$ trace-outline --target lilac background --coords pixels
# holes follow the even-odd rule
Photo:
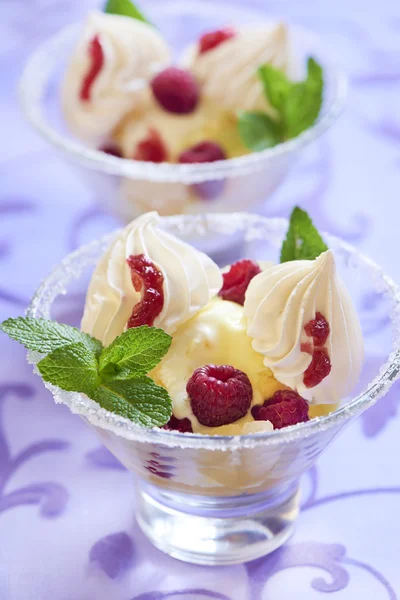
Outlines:
[[[131,478],[98,443],[97,438],[63,407],[57,407],[27,364],[24,350],[0,336],[0,600],[202,600],[208,598],[224,600],[317,600],[330,596],[336,599],[393,600],[400,597],[400,482],[399,463],[400,443],[399,386],[344,433],[319,461],[318,466],[304,478],[304,509],[295,535],[287,545],[269,557],[241,566],[213,569],[182,564],[153,549],[133,524],[132,487]],[[400,3],[390,0],[377,2],[256,0],[246,3],[251,11],[261,7],[269,14],[280,14],[316,31],[330,44],[350,75],[351,89],[347,111],[333,130],[305,154],[288,181],[270,201],[265,212],[286,215],[296,201],[312,213],[318,225],[362,247],[400,281],[397,245],[400,214]],[[111,229],[117,222],[96,208],[96,200],[61,159],[23,123],[17,103],[16,84],[23,64],[31,50],[42,40],[98,3],[92,0],[77,3],[64,0],[1,0],[0,17],[0,171],[0,319],[22,313],[38,283],[70,249]],[[157,23],[157,6],[166,0],[142,1],[142,6]],[[190,5],[190,0],[180,2],[183,16]],[[64,317],[75,307],[66,305]]]

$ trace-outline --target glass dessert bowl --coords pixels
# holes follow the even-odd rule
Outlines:
[[[244,151],[226,115],[221,117],[217,131],[208,115],[208,103],[214,106],[220,104],[219,98],[209,100],[198,109],[199,121],[206,131],[203,137],[193,128],[197,121],[192,115],[181,115],[182,126],[177,125],[179,115],[161,114],[156,106],[132,119],[128,114],[122,119],[124,127],[118,126],[114,138],[123,149],[124,159],[98,150],[98,141],[83,142],[70,133],[61,113],[60,84],[80,30],[80,25],[66,28],[44,44],[31,58],[22,77],[21,86],[22,106],[28,119],[41,135],[71,161],[105,207],[126,222],[143,212],[156,209],[162,215],[249,210],[261,205],[283,180],[296,159],[304,148],[314,141],[333,124],[343,108],[346,94],[346,79],[329,58],[329,54],[310,32],[297,27],[289,27],[297,59],[304,67],[307,56],[315,56],[324,69],[324,90],[322,107],[316,122],[297,137],[258,152]],[[207,8],[206,14],[201,3],[191,3],[186,8],[180,3],[169,2],[167,6],[158,5],[156,16],[166,37],[173,37],[174,50],[181,51],[188,39],[195,40],[205,31],[219,28],[226,25],[226,5],[217,2]],[[187,130],[186,147],[216,136],[228,151],[214,162],[192,163],[152,162],[143,150],[138,151],[140,137],[153,132],[159,126],[171,143],[181,130]],[[266,15],[248,7],[232,8],[232,19],[239,24],[255,23]],[[192,26],[193,34],[189,37],[188,30],[182,31],[182,38],[176,35],[177,24],[185,18]],[[97,115],[97,123],[104,122],[113,111],[113,105],[104,113]],[[177,155],[183,148],[172,151]],[[156,151],[156,160],[161,160]]]
[[[323,236],[335,255],[338,270],[351,294],[360,318],[366,353],[365,368],[353,393],[343,397],[339,407],[318,411],[318,404],[310,420],[279,429],[242,435],[208,435],[141,427],[122,417],[101,407],[83,394],[64,391],[48,384],[56,402],[65,404],[97,432],[105,446],[135,475],[136,517],[142,529],[156,546],[174,557],[199,564],[220,565],[237,563],[254,559],[276,549],[291,535],[299,510],[299,479],[342,428],[382,397],[399,374],[400,354],[400,299],[398,289],[376,264],[358,253],[355,249],[331,236]],[[236,250],[222,261],[227,264],[244,257],[262,261],[275,260],[287,228],[287,221],[240,213],[231,215],[204,215],[167,217],[162,219],[162,228],[184,240],[209,236],[236,237]],[[94,268],[114,237],[108,236],[75,252],[66,258],[41,285],[28,311],[29,318],[57,318],[57,303],[61,295],[85,292]],[[380,314],[391,315],[383,327],[371,328],[371,315],[364,307],[373,305]],[[378,342],[383,359],[371,361]],[[30,351],[29,360],[35,364],[40,357]],[[366,302],[373,295],[375,303]]]

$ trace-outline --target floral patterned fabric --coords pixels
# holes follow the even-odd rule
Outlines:
[[[400,386],[395,383],[388,396],[348,428],[303,479],[303,508],[294,537],[274,554],[242,566],[219,568],[194,567],[174,560],[153,549],[134,523],[132,478],[99,443],[94,434],[64,407],[56,406],[26,361],[24,349],[0,336],[0,600],[204,600],[209,598],[223,600],[313,600],[327,598],[342,600],[394,600],[400,597],[400,468]],[[390,0],[359,2],[297,2],[293,0],[253,0],[245,3],[248,12],[282,15],[317,32],[335,51],[337,60],[348,70],[351,86],[347,110],[335,128],[304,155],[286,182],[264,208],[267,215],[287,215],[295,202],[310,211],[319,227],[358,245],[400,281],[397,245],[400,214],[400,3]],[[67,252],[117,226],[116,220],[99,209],[94,196],[75,176],[66,163],[28,128],[18,109],[16,86],[24,61],[39,42],[98,3],[93,0],[2,0],[0,15],[1,138],[0,153],[0,319],[22,314],[39,282]],[[380,328],[387,318],[372,295],[365,307],[372,328]],[[190,39],[192,1],[180,2],[182,42]],[[73,297],[60,308],[59,319],[69,322],[75,311]],[[157,8],[166,0],[148,0],[141,3],[157,23]],[[226,15],[235,21],[233,7],[242,3],[232,0]],[[168,31],[172,40],[179,32]]]

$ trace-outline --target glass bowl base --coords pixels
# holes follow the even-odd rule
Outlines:
[[[285,543],[294,531],[294,524],[299,512],[299,497],[298,482],[261,494],[230,497],[213,497],[195,496],[167,491],[138,481],[136,487],[137,521],[143,532],[158,549],[175,558],[186,562],[203,565],[216,566],[230,565],[250,561],[270,553]]]

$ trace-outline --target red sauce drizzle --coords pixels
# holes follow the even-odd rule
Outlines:
[[[308,388],[314,387],[320,383],[324,378],[328,376],[331,370],[331,363],[329,357],[325,349],[315,349],[312,356],[312,359],[308,367],[304,373],[303,379],[304,385]]]
[[[304,373],[303,379],[304,385],[308,388],[316,387],[324,378],[328,376],[331,370],[331,362],[327,350],[324,346],[330,334],[330,327],[328,322],[322,313],[317,312],[314,319],[310,320],[304,327],[306,335],[313,338],[314,350],[311,342],[301,343],[301,351],[312,355],[312,359],[308,367]]]
[[[97,35],[89,42],[88,49],[88,53],[91,60],[91,64],[87,73],[83,80],[80,92],[80,99],[85,102],[90,101],[91,97],[91,92],[93,84],[103,67],[104,61],[104,53],[98,36]]]
[[[306,343],[301,343],[301,348],[300,346],[301,352],[303,352],[312,355],[313,351],[313,348],[311,343],[309,342],[304,342]]]
[[[323,314],[317,311],[315,318],[307,323],[304,328],[307,336],[313,337],[314,342],[315,346],[323,346],[326,342],[330,332],[330,328],[329,324]]]
[[[151,260],[143,254],[132,255],[127,258],[127,263],[131,270],[131,278],[134,289],[138,292],[142,292],[142,298],[134,307],[128,322],[128,328],[136,327],[142,325],[147,325],[152,326],[157,316],[161,313],[164,303],[164,294],[163,287],[164,277]]]

